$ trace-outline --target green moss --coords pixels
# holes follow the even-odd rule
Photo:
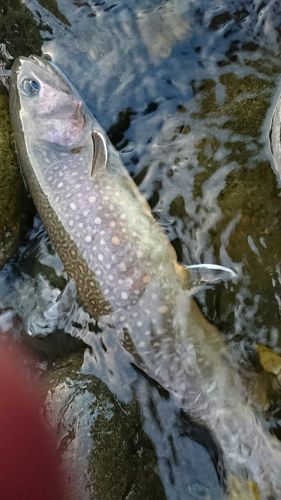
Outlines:
[[[194,118],[204,118],[208,113],[212,112],[216,112],[218,107],[217,105],[216,92],[216,82],[210,79],[206,79],[195,85],[194,91],[197,95],[198,92],[200,95],[199,107],[199,111],[190,115]]]
[[[182,217],[186,216],[185,203],[183,196],[179,195],[171,202],[171,203],[169,211],[170,215],[178,217]]]
[[[0,1],[0,25],[1,41],[6,43],[8,50],[13,57],[16,57],[20,55],[40,54],[43,41],[40,32],[42,30],[51,32],[50,28],[42,23],[38,24],[34,19],[32,14],[22,1],[18,0]]]
[[[9,113],[8,97],[4,94],[0,94],[0,211],[1,215],[0,220],[0,267],[12,256],[18,240],[23,212],[23,185],[21,175],[18,164],[13,142]]]
[[[255,98],[241,100],[232,104],[228,109],[229,117],[230,115],[231,119],[225,122],[224,127],[231,129],[233,133],[248,135],[254,137],[258,137],[260,134],[260,129],[258,125],[265,117],[268,107],[268,103],[263,100],[259,100]],[[254,115],[257,118],[254,121]]]
[[[253,150],[248,148],[248,144],[245,142],[235,140],[233,141],[226,141],[225,143],[225,147],[229,150],[229,154],[226,155],[226,157],[225,162],[228,163],[234,161],[238,162],[240,166],[246,166],[250,162],[252,155],[253,157]]]
[[[227,95],[226,103],[228,104],[233,101],[233,99],[241,95],[242,94],[251,92],[260,97],[265,90],[272,88],[272,84],[270,81],[260,78],[253,74],[248,75],[243,77],[239,77],[233,73],[226,73],[221,75],[219,81],[225,86],[226,90],[226,97]],[[256,99],[257,101],[260,99]]]
[[[200,140],[196,145],[198,164],[199,162],[200,167],[204,167],[204,170],[197,174],[195,180],[193,193],[195,198],[200,195],[201,191],[202,184],[207,180],[212,173],[219,169],[221,163],[214,159],[214,155],[220,145],[218,140],[215,136],[211,135],[207,137]]]

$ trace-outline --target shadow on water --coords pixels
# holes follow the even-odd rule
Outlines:
[[[179,260],[187,263],[212,262],[231,267],[240,275],[238,285],[222,285],[199,292],[197,299],[206,316],[219,327],[236,358],[245,366],[255,365],[255,343],[263,343],[281,352],[280,313],[281,211],[279,181],[272,168],[267,142],[268,112],[279,85],[280,65],[281,8],[278,1],[238,0],[230,2],[173,0],[169,2],[145,0],[132,2],[61,0],[26,0],[22,1],[0,2],[0,42],[4,42],[13,56],[47,52],[75,85],[120,152],[124,162],[150,204],[156,217],[175,247]],[[126,377],[132,383],[142,409],[144,428],[154,445],[158,458],[158,466],[168,499],[224,498],[220,455],[207,432],[175,410],[174,402],[165,396],[141,373],[128,375],[130,363],[124,358],[124,366],[113,365],[122,389],[115,387],[101,370],[98,374],[120,398],[132,390],[126,387]],[[16,258],[0,272],[1,306],[10,307],[25,318],[36,308],[46,307],[59,293],[67,278],[37,219],[27,244],[21,248]],[[114,358],[114,349],[106,356]],[[276,428],[279,419],[272,417]]]

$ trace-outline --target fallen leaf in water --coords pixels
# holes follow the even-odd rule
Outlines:
[[[230,474],[228,481],[228,489],[229,491],[228,500],[261,500],[261,496],[258,487],[256,483],[252,481],[246,481],[234,475]]]
[[[263,345],[259,344],[258,343],[256,347],[259,358],[260,363],[264,370],[268,373],[270,373],[276,376],[279,383],[281,383],[281,356],[273,351],[273,350]]]

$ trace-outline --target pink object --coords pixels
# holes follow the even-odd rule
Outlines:
[[[56,443],[54,438],[44,422],[40,410],[39,390],[35,388],[30,376],[23,363],[27,355],[7,342],[0,342],[0,500],[64,500],[68,498],[58,458],[55,453]]]

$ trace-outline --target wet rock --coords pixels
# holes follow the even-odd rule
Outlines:
[[[0,266],[1,268],[13,254],[18,242],[23,212],[23,184],[13,143],[12,134],[10,123],[9,112],[8,97],[3,91],[0,95],[0,211],[1,215],[0,224]]]
[[[65,25],[68,26],[70,26],[70,24],[67,18],[62,13],[59,8],[56,0],[39,0],[39,4],[41,5],[50,12],[60,21]]]
[[[48,384],[49,388],[45,403],[46,415],[59,436],[60,442],[59,449],[63,462],[67,464],[69,475],[69,481],[74,498],[102,500],[118,500],[125,498],[132,500],[158,500],[166,498],[163,488],[157,473],[156,456],[151,443],[143,431],[137,401],[132,401],[128,404],[120,403],[100,380],[94,377],[89,377],[79,374],[79,369],[82,363],[82,355],[77,353],[55,364],[48,376]]]
[[[50,32],[50,28],[45,24],[39,21],[37,22],[31,12],[21,0],[11,0],[8,2],[5,0],[0,0],[0,28],[1,38],[0,42],[5,43],[10,54],[14,57],[21,55],[29,56],[31,53],[39,54],[41,51],[42,39],[41,32]]]

